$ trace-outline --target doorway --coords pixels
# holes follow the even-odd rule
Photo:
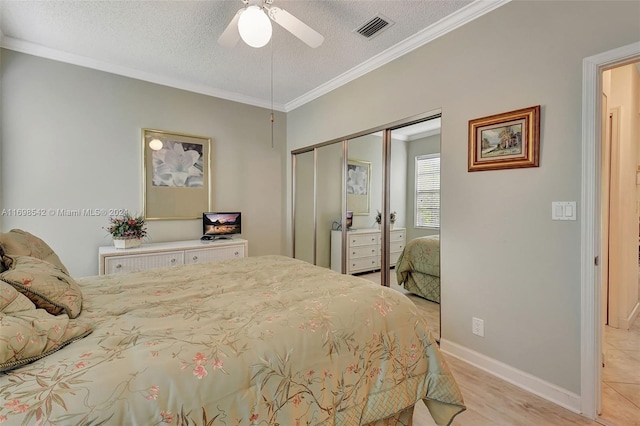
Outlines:
[[[582,213],[581,242],[581,280],[582,284],[581,305],[581,410],[583,415],[595,419],[601,406],[602,358],[602,299],[600,255],[602,246],[601,237],[601,169],[602,127],[601,123],[602,99],[602,85],[601,76],[603,71],[640,60],[640,43],[635,43],[583,59],[583,85],[582,142],[582,192],[581,209]]]
[[[638,186],[637,173],[640,139],[638,135],[639,119],[632,111],[640,110],[640,72],[639,63],[618,66],[602,72],[602,82],[601,195],[601,263],[603,331],[602,336],[602,351],[603,363],[601,389],[602,403],[599,420],[613,424],[633,424],[640,416],[640,334],[640,321],[636,321],[638,310],[638,238],[636,232],[630,232],[638,229]]]

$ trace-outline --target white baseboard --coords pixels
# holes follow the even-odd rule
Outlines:
[[[621,319],[619,321],[620,328],[625,330],[629,330],[640,313],[640,303],[636,303],[635,307],[633,309],[630,314],[627,318]]]
[[[543,380],[537,377],[465,347],[442,338],[441,341],[441,350],[445,353],[459,359],[525,390],[578,414],[581,414],[581,399],[579,395]]]

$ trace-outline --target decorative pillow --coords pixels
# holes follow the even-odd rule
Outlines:
[[[82,294],[78,283],[61,269],[46,261],[28,256],[6,256],[10,261],[10,267],[4,272],[0,273],[0,279],[10,284],[26,296],[38,307],[54,315],[67,314],[69,318],[75,318],[80,314],[82,306]]]
[[[25,231],[18,229],[13,229],[6,233],[0,233],[0,244],[4,249],[5,255],[3,255],[4,267],[9,268],[10,259],[7,257],[8,255],[21,256],[31,256],[48,262],[60,268],[65,274],[70,274],[54,251],[41,239]]]
[[[0,371],[8,370],[29,363],[46,356],[73,342],[91,333],[92,328],[89,324],[79,320],[71,320],[65,315],[53,316],[41,309],[36,309],[35,305],[26,297],[10,285],[0,281],[0,330]]]

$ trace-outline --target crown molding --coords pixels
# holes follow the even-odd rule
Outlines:
[[[117,65],[79,55],[69,53],[5,36],[0,38],[0,46],[9,50],[54,60],[110,73],[178,89],[219,98],[268,109],[272,108],[271,102],[266,100],[247,96],[185,81]],[[284,104],[273,104],[273,110],[285,112]]]
[[[285,111],[288,112],[293,110],[384,65],[466,24],[510,2],[512,0],[476,0],[468,5],[388,49],[324,84],[285,104]]]

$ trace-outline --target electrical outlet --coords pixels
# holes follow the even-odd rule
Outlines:
[[[484,337],[484,321],[481,319],[474,317],[472,319],[472,333],[481,337]]]

